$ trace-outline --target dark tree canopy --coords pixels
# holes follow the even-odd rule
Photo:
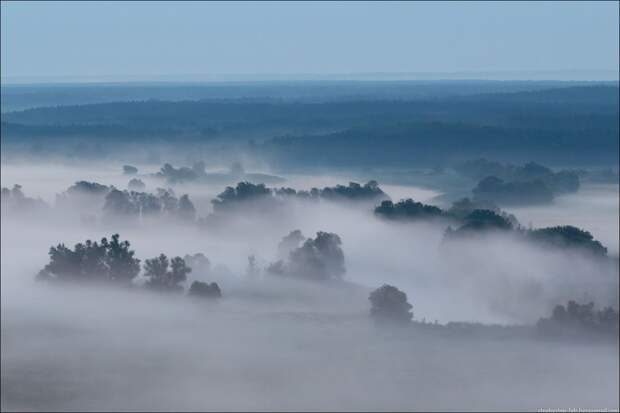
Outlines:
[[[259,201],[266,200],[271,201],[273,197],[270,189],[263,184],[253,184],[249,182],[239,182],[235,188],[229,186],[212,201],[214,212],[225,212],[240,206],[249,201]]]
[[[145,260],[144,267],[144,274],[148,279],[145,284],[148,288],[159,291],[179,291],[184,288],[179,284],[187,280],[187,274],[191,272],[191,268],[187,266],[184,260],[180,257],[175,257],[169,260],[165,254],[160,254],[158,257]]]
[[[198,281],[194,281],[189,288],[188,295],[196,297],[213,299],[214,298],[221,298],[222,294],[220,288],[217,283],[214,282],[210,283]]]
[[[528,233],[533,240],[546,243],[550,245],[562,248],[577,248],[591,253],[595,255],[603,256],[607,255],[607,249],[598,241],[594,239],[591,233],[573,226],[557,226],[533,230]]]
[[[441,209],[435,206],[423,204],[419,202],[416,202],[411,199],[398,201],[396,204],[389,200],[382,201],[380,205],[374,209],[374,213],[378,216],[388,219],[426,219],[444,217],[445,215]]]
[[[411,321],[413,314],[411,311],[412,305],[408,302],[406,293],[391,285],[385,284],[370,293],[369,299],[371,303],[370,316],[376,320],[381,321],[404,322],[406,323]]]
[[[553,193],[549,187],[543,181],[538,179],[527,181],[521,181],[507,182],[494,176],[488,176],[480,181],[472,191],[476,201],[490,201],[502,205],[542,204],[551,202],[554,197]]]
[[[38,273],[38,278],[44,280],[71,280],[80,281],[85,280],[108,281],[124,283],[130,283],[138,274],[140,270],[140,260],[134,257],[134,251],[129,249],[130,245],[128,241],[119,241],[119,234],[114,234],[109,242],[105,237],[99,243],[88,240],[84,243],[77,243],[73,250],[62,244],[49,248],[50,262]]]

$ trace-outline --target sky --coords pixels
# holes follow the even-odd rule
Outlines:
[[[517,73],[550,73],[580,73],[593,78],[617,77],[619,60],[618,2],[531,2],[432,3],[410,2],[269,2],[265,3],[167,2],[21,2],[1,2],[1,72],[3,80],[18,78],[128,78],[132,79],[202,77],[214,79],[238,76],[285,78],[300,74],[321,76],[372,73],[414,73],[473,74],[477,78],[501,71],[509,77]]]

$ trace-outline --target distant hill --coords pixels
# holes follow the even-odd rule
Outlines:
[[[377,166],[412,162],[433,165],[483,156],[499,160],[534,161],[553,164],[618,163],[618,86],[595,84],[510,93],[473,94],[449,97],[440,93],[432,98],[418,98],[411,100],[349,100],[324,102],[223,100],[150,101],[118,102],[38,108],[2,114],[2,142],[5,149],[19,143],[22,148],[36,144],[40,153],[50,141],[57,150],[63,140],[107,143],[112,139],[121,144],[127,140],[138,145],[141,141],[229,145],[251,143],[249,151],[281,164],[303,164]],[[455,91],[466,86],[454,83]],[[381,91],[391,90],[391,84]]]

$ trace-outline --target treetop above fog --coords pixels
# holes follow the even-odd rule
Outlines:
[[[103,237],[99,243],[88,240],[84,243],[77,243],[73,249],[67,247],[63,244],[59,244],[55,247],[51,247],[49,252],[50,262],[38,273],[38,278],[44,280],[106,281],[128,283],[137,276],[140,270],[140,260],[134,257],[134,251],[130,249],[130,243],[126,241],[119,241],[119,234],[114,234],[109,241]]]
[[[320,281],[337,280],[342,278],[346,272],[344,254],[341,247],[342,241],[337,234],[319,231],[314,239],[310,238],[305,239],[300,231],[293,231],[283,239],[278,248],[288,251],[288,257],[271,264],[267,269],[267,273],[274,275],[286,276],[296,278]]]
[[[406,293],[391,285],[384,284],[384,285],[371,292],[369,298],[371,305],[370,313],[371,317],[378,321],[385,322],[407,323],[411,321],[413,314],[411,311],[412,305],[408,302]]]

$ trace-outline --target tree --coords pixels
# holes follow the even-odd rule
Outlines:
[[[292,250],[300,247],[301,243],[305,241],[305,238],[300,230],[294,230],[284,237],[278,245],[278,255],[283,259],[287,258]]]
[[[595,311],[593,302],[581,304],[570,299],[566,306],[562,305],[556,305],[553,310],[550,318],[541,318],[537,324],[537,328],[541,333],[549,335],[590,335],[597,334],[608,335],[617,339],[619,327],[619,317],[618,312],[611,307],[606,307],[601,310]]]
[[[337,234],[324,232],[317,232],[315,239],[306,239],[304,243],[290,252],[286,262],[281,260],[269,266],[267,271],[272,274],[279,275],[286,275],[292,277],[323,281],[336,279],[340,279],[346,273],[344,258],[344,254],[341,247],[342,242],[340,238]]]
[[[131,190],[139,191],[145,189],[146,186],[142,180],[136,178],[132,178],[128,183],[128,188]]]
[[[139,208],[132,199],[127,191],[123,191],[113,188],[105,197],[105,201],[103,209],[105,217],[108,221],[112,221],[120,219],[123,220],[136,220],[139,216]]]
[[[573,226],[556,226],[529,231],[530,238],[536,241],[545,243],[552,246],[562,248],[576,248],[590,253],[597,256],[607,256],[607,248],[603,246],[600,242],[594,239],[591,233]]]
[[[126,175],[133,175],[138,173],[138,169],[136,167],[129,165],[124,165],[123,168],[123,173]]]
[[[374,209],[374,213],[380,217],[393,220],[402,219],[412,220],[421,219],[438,218],[444,216],[444,212],[439,208],[435,206],[422,204],[422,203],[413,201],[411,198],[395,203],[389,200],[382,201],[380,205]]]
[[[64,280],[81,281],[92,280],[128,284],[137,276],[140,270],[140,260],[134,257],[134,251],[130,249],[130,243],[126,241],[119,241],[119,234],[114,234],[110,242],[104,237],[100,243],[89,241],[76,244],[73,250],[62,244],[49,248],[50,261],[39,273],[37,277],[42,280]]]
[[[391,285],[385,284],[370,293],[369,299],[371,303],[370,316],[377,321],[387,321],[403,323],[407,323],[411,321],[413,314],[410,310],[412,309],[412,305],[408,302],[406,293]]]
[[[182,286],[177,284],[184,282],[187,278],[187,274],[191,272],[191,268],[186,265],[184,260],[180,257],[176,257],[169,261],[166,255],[162,253],[157,257],[145,260],[144,270],[144,274],[148,279],[146,286],[154,290],[163,291],[177,291],[182,290]]]
[[[211,270],[211,263],[209,259],[205,255],[201,253],[197,253],[192,255],[186,254],[183,259],[187,265],[191,268],[194,275],[198,274],[205,275],[209,274]]]
[[[178,204],[178,216],[182,221],[187,222],[194,222],[196,217],[196,210],[188,195],[185,194],[180,197]]]
[[[196,297],[207,298],[213,299],[214,298],[221,298],[222,294],[218,284],[214,282],[210,283],[198,281],[194,281],[191,285],[189,289],[188,295]]]

